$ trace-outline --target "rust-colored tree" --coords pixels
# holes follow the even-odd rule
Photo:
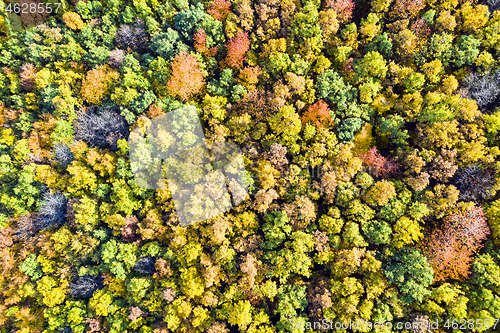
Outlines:
[[[36,67],[33,64],[29,63],[25,63],[21,68],[20,76],[21,80],[21,84],[24,89],[28,91],[32,91],[35,86],[36,71]]]
[[[235,37],[230,40],[226,46],[227,48],[227,55],[225,61],[226,64],[230,67],[239,69],[243,67],[243,62],[245,59],[246,52],[250,49],[250,40],[247,32],[239,32]]]
[[[210,4],[210,8],[207,11],[213,18],[217,20],[224,21],[226,17],[230,12],[231,2],[228,0],[215,0]]]
[[[377,148],[373,147],[366,153],[360,154],[359,158],[363,161],[367,168],[369,173],[377,176],[381,176],[385,178],[390,176],[399,170],[399,166],[395,160],[390,160],[377,152]]]
[[[329,107],[327,103],[322,100],[320,100],[310,106],[306,112],[301,116],[303,122],[309,122],[318,127],[327,127],[333,124],[333,120],[332,120]]]
[[[355,4],[352,0],[327,0],[327,6],[333,9],[334,9],[337,14],[337,18],[340,23],[342,23],[346,22],[351,18],[353,10],[354,10]]]
[[[200,65],[195,56],[182,50],[174,59],[172,63],[172,75],[167,84],[167,89],[170,95],[181,98],[182,100],[186,101],[198,93],[203,87],[205,83],[205,73],[201,70]]]
[[[474,207],[464,213],[456,213],[451,215],[446,218],[443,228],[434,230],[424,243],[423,241],[422,251],[427,258],[429,263],[433,268],[435,281],[443,281],[447,279],[455,279],[460,280],[468,277],[470,273],[470,265],[473,259],[473,254],[477,252],[482,246],[481,242],[489,235],[489,229],[483,211],[482,207]]]
[[[425,0],[396,0],[390,13],[391,18],[397,19],[401,19],[414,18],[425,6]]]

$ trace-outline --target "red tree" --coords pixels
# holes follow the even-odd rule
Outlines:
[[[329,125],[333,123],[333,121],[330,114],[330,110],[328,104],[322,100],[319,100],[308,108],[308,109],[302,116],[302,122],[309,122],[313,123],[317,127],[324,127]]]
[[[223,21],[229,13],[230,12],[231,2],[227,0],[215,0],[210,4],[210,8],[207,11],[213,18],[218,20]]]
[[[227,54],[225,62],[228,66],[239,69],[243,67],[243,60],[244,62],[246,52],[250,49],[250,41],[248,36],[248,32],[240,32],[235,37],[230,40],[226,46],[227,48]]]
[[[383,156],[378,153],[376,147],[373,147],[366,153],[360,155],[359,158],[363,160],[364,163],[368,168],[369,173],[373,174],[376,176],[381,176],[385,178],[390,176],[396,172],[400,168],[394,160],[390,160]]]
[[[489,230],[482,207],[475,207],[464,213],[456,213],[447,217],[442,230],[436,229],[423,244],[422,250],[424,254],[428,259],[429,264],[433,267],[435,280],[438,281],[443,281],[447,279],[458,279],[467,278],[470,272],[469,268],[473,258],[473,254],[479,250],[482,246],[481,242],[489,235]]]
[[[351,18],[355,5],[353,1],[351,0],[327,0],[327,6],[328,6],[336,11],[337,15],[337,19],[342,23],[347,21]]]

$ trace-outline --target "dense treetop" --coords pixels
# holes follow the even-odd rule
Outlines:
[[[58,13],[7,13],[10,2],[0,2],[0,312],[0,332],[39,333],[65,332],[218,333],[241,332],[319,332],[325,329],[307,328],[306,322],[392,321],[413,322],[439,321],[441,332],[453,332],[444,323],[478,320],[483,326],[468,326],[467,332],[493,332],[494,319],[500,316],[500,2],[455,0],[208,0],[138,0],[62,1]],[[144,189],[136,183],[129,155],[129,140],[137,140],[133,130],[148,128],[154,118],[184,107],[197,112],[208,144],[236,142],[242,150],[250,196],[228,212],[188,226],[181,226],[170,189]],[[154,140],[158,146],[169,147],[173,138],[160,131]],[[48,4],[49,0],[21,0],[20,4]],[[144,149],[143,169],[154,162]],[[196,178],[190,171],[183,174],[185,181]],[[217,199],[222,195],[215,190],[210,194]]]

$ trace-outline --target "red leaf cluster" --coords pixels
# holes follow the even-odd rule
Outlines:
[[[333,122],[328,104],[322,100],[320,100],[315,103],[311,105],[305,113],[301,117],[303,122],[309,122],[313,124],[317,127],[325,127],[332,124]]]
[[[470,272],[469,268],[473,259],[473,254],[479,250],[482,246],[481,242],[486,239],[490,233],[482,207],[474,207],[466,212],[453,214],[446,219],[443,229],[436,229],[425,242],[422,250],[424,254],[428,259],[429,264],[433,267],[435,281],[443,281],[447,279],[458,279],[467,278]]]
[[[227,54],[225,62],[228,66],[239,69],[243,67],[243,61],[245,60],[245,56],[246,52],[250,49],[250,40],[248,36],[248,32],[239,32],[235,37],[230,40],[226,46],[227,48]]]
[[[223,21],[229,13],[230,12],[231,2],[228,0],[214,0],[210,5],[210,7],[207,11],[213,18],[218,20]]]
[[[342,23],[347,21],[351,18],[353,10],[354,10],[355,4],[352,0],[327,0],[327,6],[335,10],[337,14],[337,19]]]
[[[429,35],[432,31],[427,22],[425,19],[418,19],[411,25],[411,29],[415,34],[420,37],[425,37]]]
[[[399,169],[399,165],[393,160],[389,160],[389,159],[379,154],[376,147],[373,147],[366,153],[360,155],[359,158],[363,160],[364,163],[368,168],[369,173],[374,175],[378,177],[379,175],[385,178],[392,175]]]
[[[195,32],[194,39],[194,47],[196,51],[204,55],[211,57],[215,56],[217,52],[217,47],[213,47],[209,49],[207,48],[206,44],[206,40],[207,36],[203,29],[199,29],[196,34]]]

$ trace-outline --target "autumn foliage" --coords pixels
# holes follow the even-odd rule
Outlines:
[[[210,4],[210,8],[207,11],[213,18],[218,20],[223,21],[229,13],[230,12],[231,2],[227,0],[215,0]]]
[[[189,100],[193,96],[197,94],[202,89],[205,84],[205,73],[201,70],[200,65],[195,56],[182,50],[174,59],[172,63],[172,75],[167,84],[168,91],[172,96],[176,96],[185,101]]]
[[[359,155],[360,158],[368,168],[371,173],[377,176],[388,177],[395,173],[399,168],[398,164],[394,161],[387,158],[378,153],[376,147],[373,147],[366,153]]]
[[[436,229],[423,244],[422,250],[428,261],[434,270],[435,281],[442,281],[448,279],[460,279],[467,278],[470,272],[469,268],[473,259],[473,254],[477,252],[482,246],[481,242],[486,239],[490,232],[486,220],[482,207],[475,207],[464,213],[456,213],[451,215],[446,218],[442,229]]]
[[[308,110],[302,115],[301,120],[304,122],[309,122],[318,127],[326,127],[329,125],[333,124],[333,120],[332,120],[329,107],[327,103],[322,100],[319,100],[308,108]]]
[[[217,47],[215,46],[209,49],[206,45],[207,34],[205,33],[203,29],[200,29],[195,33],[194,38],[194,46],[196,51],[209,57],[213,57],[217,52]]]
[[[108,94],[111,88],[118,79],[119,75],[118,71],[111,69],[107,64],[97,67],[88,72],[82,83],[81,93],[84,100],[89,103],[99,105],[107,94]]]
[[[240,32],[233,38],[229,42],[226,46],[227,48],[227,54],[225,62],[229,67],[238,68],[242,68],[246,53],[250,48],[250,41],[247,32]]]
[[[402,19],[411,18],[415,17],[419,12],[421,10],[425,7],[425,0],[396,0],[392,9],[391,13],[393,17]]]
[[[355,4],[352,0],[327,0],[327,6],[335,10],[337,14],[337,18],[341,23],[347,21],[351,18],[353,10],[354,10]]]

